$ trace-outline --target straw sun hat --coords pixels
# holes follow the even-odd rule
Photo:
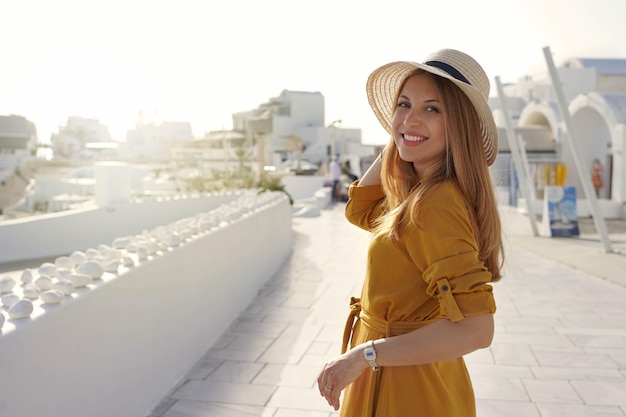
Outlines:
[[[366,88],[369,102],[378,119],[387,132],[391,133],[391,122],[395,108],[395,101],[398,89],[408,74],[419,68],[436,75],[450,80],[464,92],[473,104],[480,120],[482,131],[485,156],[488,165],[492,164],[497,156],[498,148],[498,137],[496,125],[488,101],[490,87],[488,77],[480,65],[470,56],[462,52],[451,49],[443,49],[431,54],[424,63],[404,62],[393,62],[382,66],[377,69],[369,76]]]

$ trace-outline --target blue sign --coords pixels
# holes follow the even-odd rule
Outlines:
[[[553,237],[568,237],[580,235],[578,224],[576,193],[576,187],[564,187],[548,186],[545,189],[549,220],[550,234]]]

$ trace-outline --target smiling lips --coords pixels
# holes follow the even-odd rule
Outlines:
[[[428,139],[427,138],[422,136],[416,136],[408,134],[402,134],[403,142],[406,146],[416,146]]]

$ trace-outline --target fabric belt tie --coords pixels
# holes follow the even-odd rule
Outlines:
[[[417,322],[404,322],[398,321],[392,322],[381,320],[370,315],[361,309],[361,298],[351,297],[350,304],[350,312],[344,330],[341,354],[345,353],[348,349],[349,343],[352,338],[357,319],[361,321],[363,325],[374,331],[389,337],[407,333],[425,326],[435,320],[429,320]]]
[[[345,353],[346,351],[353,332],[355,321],[359,316],[361,311],[361,307],[360,298],[351,297],[350,304],[350,311],[344,330],[342,345],[341,354]]]

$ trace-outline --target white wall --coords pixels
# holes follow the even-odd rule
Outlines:
[[[614,170],[612,189],[612,194],[613,198],[624,203],[626,202],[626,162],[624,154],[626,150],[626,124],[620,124],[615,127],[615,135],[616,139],[612,150],[613,154],[613,172]]]
[[[108,273],[91,288],[78,291],[60,305],[37,305],[32,319],[7,320],[0,336],[0,415],[14,417],[51,416],[78,417],[145,416],[163,398],[254,298],[261,287],[276,273],[291,251],[292,239],[290,207],[284,193],[265,193],[258,199],[267,199],[263,205],[232,212],[234,217],[214,229],[198,234],[182,245],[143,261],[132,269],[120,269],[118,274]]]
[[[132,169],[127,163],[111,162],[99,162],[95,164],[94,170],[96,185],[94,192],[95,201],[98,206],[103,206],[118,203],[126,203],[130,202],[132,193],[131,184],[131,177]]]
[[[237,198],[239,194],[235,192],[217,194],[206,194],[183,197],[163,197],[146,199],[129,203],[99,207],[92,206],[79,209],[18,219],[3,220],[0,224],[0,264],[28,259],[51,257],[70,253],[75,250],[84,250],[102,244],[111,244],[114,238],[136,233],[198,213],[212,209]]]
[[[294,200],[298,200],[312,197],[319,190],[324,187],[325,182],[329,181],[329,178],[324,176],[282,176],[281,180],[285,187],[285,189],[291,196]]]

